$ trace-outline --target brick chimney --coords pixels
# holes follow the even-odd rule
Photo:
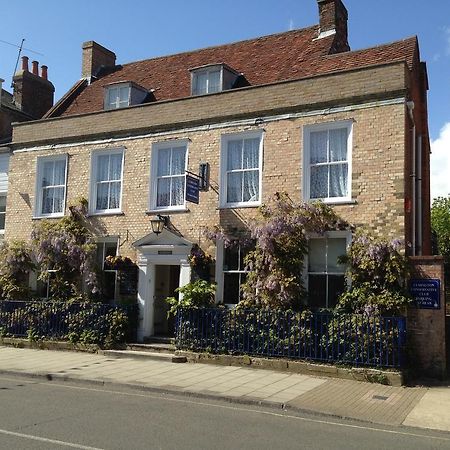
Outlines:
[[[28,57],[22,56],[22,68],[13,76],[13,96],[15,105],[25,113],[29,115],[34,119],[39,119],[53,106],[55,86],[47,79],[47,67],[42,65],[42,73],[40,77],[39,72],[39,64],[36,60],[32,62],[32,73],[28,69]]]
[[[115,67],[116,55],[112,52],[94,41],[83,42],[82,49],[82,78],[88,78],[89,80],[97,75],[100,70],[105,67]]]
[[[351,50],[348,43],[348,30],[347,26],[348,18],[348,13],[346,8],[342,2],[342,0],[317,0],[318,4],[320,21],[319,38],[335,34],[334,43],[332,49],[332,53],[337,53]]]

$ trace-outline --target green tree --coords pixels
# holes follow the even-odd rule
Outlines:
[[[450,196],[448,197],[438,197],[433,200],[431,211],[431,221],[432,231],[436,239],[438,253],[444,257],[445,279],[447,303],[450,303]]]

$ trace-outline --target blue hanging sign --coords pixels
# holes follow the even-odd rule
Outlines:
[[[186,201],[188,201],[194,203],[199,204],[199,179],[193,176],[187,175],[186,176]]]
[[[422,309],[441,309],[440,300],[440,279],[413,279],[410,283],[410,292],[416,304],[417,308]]]

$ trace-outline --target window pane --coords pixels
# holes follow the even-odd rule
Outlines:
[[[226,271],[235,270],[239,270],[239,247],[237,246],[233,246],[228,248],[224,248],[224,261],[223,270]]]
[[[122,161],[123,157],[122,154],[112,154],[110,157],[110,161],[109,180],[120,180],[121,178],[122,165]]]
[[[227,152],[227,170],[233,170],[242,168],[242,150],[243,140],[235,140],[233,141],[228,141]]]
[[[45,214],[50,214],[52,213],[53,205],[53,191],[51,188],[47,188],[42,190],[42,213]]]
[[[184,203],[184,187],[185,177],[183,176],[181,177],[173,177],[172,180],[172,202],[171,206],[179,205],[183,205]]]
[[[5,213],[0,213],[0,230],[4,230],[5,228]]]
[[[254,170],[250,171],[243,172],[244,185],[243,188],[243,201],[259,201],[259,171]]]
[[[171,150],[172,149],[169,148],[165,149],[159,149],[158,152],[158,156],[157,175],[160,176],[165,176],[170,174],[170,156]]]
[[[6,210],[6,197],[5,195],[1,195],[0,198],[0,213],[5,212]]]
[[[109,205],[109,209],[118,209],[120,206],[120,199],[121,183],[119,182],[114,182],[110,183],[110,192]]]
[[[127,86],[125,87],[120,87],[119,90],[119,102],[128,104],[129,102],[129,87]]]
[[[348,182],[347,184],[348,176],[348,167],[346,163],[342,164],[330,165],[330,192],[329,197],[346,197],[348,192]]]
[[[310,198],[313,199],[328,198],[328,166],[315,166],[311,167],[310,180]]]
[[[41,186],[45,187],[46,186],[53,185],[53,168],[54,162],[52,161],[47,161],[43,163],[42,176],[42,181]]]
[[[308,275],[308,303],[310,307],[326,307],[326,295],[327,275]]]
[[[169,178],[165,178],[163,179],[158,179],[157,186],[157,205],[158,207],[169,206],[170,204],[170,180]]]
[[[118,93],[118,89],[116,88],[109,88],[108,91],[108,98],[107,103],[110,108],[115,108],[116,106],[117,99]]]
[[[209,76],[208,91],[210,93],[218,92],[221,90],[220,87],[220,71],[212,71],[214,72],[209,72]]]
[[[243,164],[243,169],[258,168],[259,166],[259,147],[260,141],[258,137],[253,139],[244,139]]]
[[[237,173],[227,173],[227,202],[230,203],[242,202],[242,171]]]
[[[104,210],[108,209],[108,196],[109,184],[107,183],[98,183],[97,186],[97,190],[96,209],[99,210]]]
[[[236,304],[239,302],[240,284],[240,273],[224,273],[224,286],[223,299],[224,303],[229,304]]]
[[[53,199],[53,208],[52,213],[61,213],[63,212],[64,200],[64,189],[63,187],[53,188],[54,201]]]
[[[326,272],[326,239],[310,239],[308,245],[308,272]]]
[[[172,161],[171,174],[174,175],[180,175],[180,174],[184,175],[185,171],[185,163],[186,149],[187,148],[183,147],[172,148]]]
[[[341,129],[334,129],[329,132],[330,161],[347,161],[347,139],[348,135],[347,128]]]
[[[109,155],[98,155],[97,158],[97,172],[96,181],[107,181],[108,179],[109,159]]]
[[[319,163],[328,162],[327,150],[328,132],[326,131],[321,131],[317,132],[310,132],[310,163],[313,164]]]
[[[328,243],[327,256],[328,272],[333,272],[344,273],[346,269],[345,265],[338,264],[337,259],[341,256],[346,254],[346,238],[331,238],[326,242]]]
[[[345,277],[342,275],[328,275],[328,306],[326,307],[333,308],[336,306],[338,298],[345,290]]]
[[[64,185],[65,183],[65,171],[66,161],[64,160],[59,160],[54,162],[54,176],[53,185]]]
[[[196,74],[195,78],[196,80],[195,88],[195,92],[193,93],[199,94],[203,94],[207,93],[207,74],[205,71],[204,73],[200,73]]]

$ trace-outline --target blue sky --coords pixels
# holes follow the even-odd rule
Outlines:
[[[130,0],[126,2],[114,0],[31,0],[11,1],[1,0],[0,12],[1,16],[0,40],[18,44],[25,38],[24,47],[40,54],[26,50],[22,53],[49,66],[49,78],[55,85],[58,100],[81,75],[81,43],[88,40],[95,40],[116,53],[118,63],[122,63],[260,36],[304,27],[318,23],[317,0],[221,0],[168,0],[164,2],[149,0]],[[450,104],[450,0],[343,0],[349,12],[349,41],[352,49],[374,46],[418,34],[422,60],[427,62],[430,87],[429,96],[429,124],[433,147],[432,164],[432,196],[447,195],[450,191]],[[6,79],[5,88],[9,88],[17,56],[17,48],[0,41],[0,77]]]

